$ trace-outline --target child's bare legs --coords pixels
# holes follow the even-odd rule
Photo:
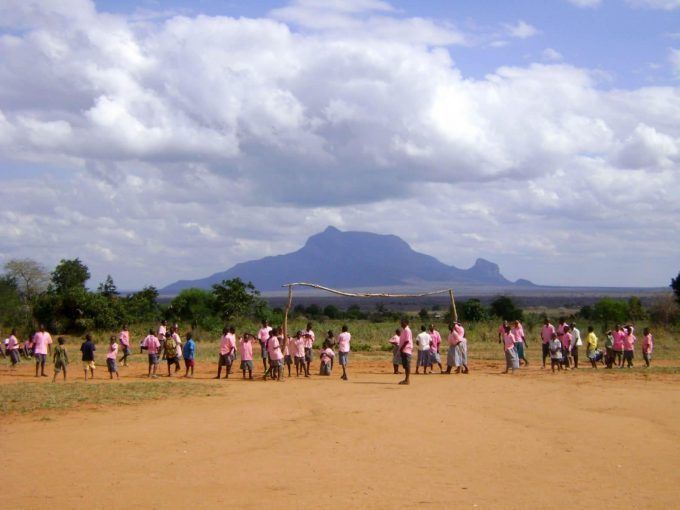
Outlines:
[[[288,363],[287,366],[288,373],[288,377],[291,377],[291,363]]]
[[[54,373],[52,381],[52,383],[55,383],[58,372],[59,371],[55,370]]]

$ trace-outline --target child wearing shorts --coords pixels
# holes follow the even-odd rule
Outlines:
[[[153,378],[157,378],[157,368],[159,361],[158,354],[161,346],[159,340],[155,335],[153,329],[150,329],[148,334],[141,343],[140,348],[140,352],[147,351],[148,355],[148,377]]]
[[[97,350],[93,342],[90,334],[87,334],[85,338],[85,342],[82,343],[80,350],[82,354],[82,364],[84,372],[85,380],[87,382],[88,369],[90,373],[90,379],[94,378],[95,363],[94,358],[94,352]]]
[[[285,346],[283,351],[284,359],[284,363],[287,367],[288,377],[291,377],[291,366],[293,362],[293,358],[292,354],[291,354],[294,348],[292,344],[292,337],[287,337]]]
[[[551,369],[554,374],[555,368],[556,366],[560,372],[562,369],[562,344],[558,338],[556,333],[553,333],[551,339],[549,343],[549,349],[551,361]]]
[[[235,342],[235,328],[223,328],[223,334],[221,338],[218,362],[218,370],[216,379],[220,379],[223,365],[225,368],[225,379],[227,379],[231,370],[233,359],[232,355],[233,355],[236,347]]]
[[[246,370],[248,373],[248,379],[252,381],[253,377],[252,374],[254,366],[253,359],[253,345],[252,341],[256,337],[246,332],[243,337],[239,342],[239,352],[241,360],[240,367],[242,371],[244,380],[246,377]]]
[[[10,358],[12,368],[15,368],[20,361],[20,347],[19,342],[16,336],[16,330],[12,329],[10,336],[8,339],[8,354]]]
[[[348,359],[350,351],[351,334],[349,333],[347,325],[343,325],[341,334],[338,337],[339,363],[342,368],[343,373],[341,379],[346,381],[348,380],[347,371]]]
[[[117,364],[118,346],[117,341],[115,336],[111,336],[108,351],[106,358],[107,368],[111,379],[113,379],[114,372],[118,380],[119,376],[117,368]]]
[[[295,336],[292,340],[293,344],[292,349],[293,347],[295,365],[296,369],[296,376],[300,376],[301,373],[305,375],[305,377],[309,377],[305,357],[305,342],[302,336],[302,331],[298,331]]]
[[[172,377],[171,367],[175,364],[175,370],[176,372],[179,366],[179,361],[177,355],[177,343],[172,333],[167,333],[163,342],[164,356],[167,362],[168,377]]]
[[[281,369],[283,362],[283,355],[280,348],[281,339],[279,337],[281,334],[281,328],[272,329],[271,335],[267,341],[266,344],[268,355],[270,362],[269,373],[271,374],[271,378],[277,380],[281,381]],[[266,381],[267,375],[265,372],[264,378]]]
[[[58,344],[54,351],[53,355],[54,369],[54,373],[52,382],[54,383],[59,372],[63,371],[63,379],[65,382],[67,375],[67,366],[69,362],[68,355],[66,350],[64,346],[65,342],[64,337],[58,337]]]
[[[183,347],[183,355],[185,366],[185,377],[193,377],[194,373],[196,345],[191,332],[186,334],[187,340]],[[191,372],[191,375],[188,373]]]
[[[123,327],[120,333],[118,338],[120,343],[120,346],[123,352],[123,355],[120,361],[123,365],[122,366],[127,367],[127,359],[130,354],[130,342],[129,333],[127,325],[123,325]]]
[[[643,331],[644,338],[642,344],[642,352],[646,367],[650,367],[650,362],[651,362],[654,343],[653,342],[653,337],[649,328],[645,328]]]

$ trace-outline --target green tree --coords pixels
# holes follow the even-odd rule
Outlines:
[[[340,319],[342,315],[341,311],[334,305],[326,305],[328,306],[324,307],[323,314],[330,319]]]
[[[62,259],[52,273],[52,291],[58,294],[64,294],[70,291],[75,290],[85,289],[85,285],[90,277],[90,273],[88,267],[81,262],[78,258],[69,260]]]
[[[119,294],[116,286],[111,276],[112,275],[108,275],[105,281],[99,284],[97,292],[105,297],[109,298],[113,298]]]
[[[522,320],[523,316],[523,310],[517,307],[512,298],[505,296],[500,296],[493,300],[490,306],[492,315],[493,315],[504,320]]]
[[[8,276],[12,278],[21,297],[25,304],[32,303],[37,296],[46,290],[50,278],[46,269],[39,263],[31,259],[13,259],[4,264],[4,268]]]
[[[225,280],[218,284],[213,285],[213,293],[215,297],[217,310],[219,314],[224,320],[229,321],[237,317],[243,317],[253,314],[255,307],[261,300],[259,297],[260,293],[251,282],[244,283],[240,278],[236,278],[229,280]]]
[[[593,319],[604,322],[606,324],[617,323],[621,323],[625,322],[628,316],[628,305],[625,301],[608,298],[605,298],[598,301],[593,307]]]
[[[216,302],[215,295],[209,291],[197,288],[183,289],[171,302],[168,311],[170,318],[182,321],[188,321],[192,327],[213,325],[213,320],[216,316]]]
[[[160,309],[157,300],[159,294],[156,288],[152,286],[148,286],[143,289],[126,297],[123,301],[124,319],[127,322],[135,322],[156,321],[160,316]]]
[[[644,319],[647,315],[639,297],[635,296],[631,296],[628,301],[628,308],[627,315],[630,320],[635,321]]]
[[[677,276],[677,277],[672,279],[670,287],[671,287],[674,293],[676,302],[680,305],[680,271]]]
[[[429,313],[427,309],[425,308],[421,308],[418,315],[419,315],[420,319],[424,321],[428,321],[429,319]]]
[[[12,327],[22,322],[22,305],[19,290],[15,280],[9,275],[2,275],[0,278],[0,324],[6,327]]]
[[[470,299],[461,303],[460,309],[461,319],[468,322],[478,322],[484,320],[488,315],[487,311],[479,299]]]

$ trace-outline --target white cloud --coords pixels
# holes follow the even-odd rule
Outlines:
[[[680,49],[671,48],[669,51],[669,61],[671,66],[671,70],[675,77],[680,78]]]
[[[541,32],[537,28],[526,22],[522,20],[518,20],[515,24],[506,24],[505,26],[508,36],[521,39],[526,39],[537,35]]]
[[[680,9],[680,0],[626,0],[628,4],[634,7],[650,9],[656,9],[669,11],[677,9]]]
[[[600,87],[597,73],[560,63],[500,68],[480,80],[463,76],[446,48],[458,32],[447,24],[396,15],[384,2],[338,2],[329,12],[345,23],[331,27],[295,24],[278,10],[275,19],[172,16],[142,21],[102,14],[85,1],[65,7],[34,2],[3,2],[0,17],[23,29],[0,40],[0,258],[29,255],[49,264],[63,257],[82,257],[100,281],[110,272],[124,289],[207,275],[240,261],[295,249],[309,235],[332,223],[341,228],[394,233],[450,263],[470,265],[478,255],[499,262],[508,275],[552,283],[610,284],[665,283],[663,272],[676,267],[680,210],[674,192],[679,186],[680,95],[676,86],[613,90]],[[594,238],[607,247],[626,239],[628,249],[602,261]],[[321,1],[293,3],[297,9],[320,10]],[[613,265],[627,270],[612,273]]]
[[[553,62],[564,60],[562,54],[552,48],[546,48],[541,54],[543,60]]]
[[[594,8],[598,7],[602,4],[602,0],[568,0],[569,2],[570,3],[580,8]]]

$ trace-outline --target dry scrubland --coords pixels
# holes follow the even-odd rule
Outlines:
[[[656,331],[656,354],[653,369],[595,370],[586,368],[555,375],[540,369],[538,342],[529,343],[530,366],[513,376],[502,376],[502,350],[495,340],[495,323],[469,328],[471,375],[416,375],[410,387],[397,386],[398,376],[391,375],[390,354],[381,351],[396,324],[349,322],[355,343],[372,349],[351,354],[349,383],[337,378],[288,379],[283,382],[242,381],[238,373],[227,381],[214,381],[217,337],[199,332],[199,359],[196,378],[145,380],[145,355],[134,354],[132,366],[121,369],[121,381],[109,381],[103,364],[105,335],[100,335],[97,377],[93,383],[84,383],[77,353],[81,338],[67,338],[72,362],[69,383],[51,384],[46,378],[34,379],[32,363],[25,362],[12,373],[6,361],[0,363],[0,433],[4,439],[3,468],[21,478],[26,473],[37,482],[16,484],[0,493],[0,508],[224,508],[481,508],[678,508],[680,448],[680,342],[669,332]],[[339,330],[340,322],[315,323],[318,337],[324,329]],[[132,331],[135,342],[141,338],[142,329]],[[303,327],[303,321],[293,321],[291,329]]]

